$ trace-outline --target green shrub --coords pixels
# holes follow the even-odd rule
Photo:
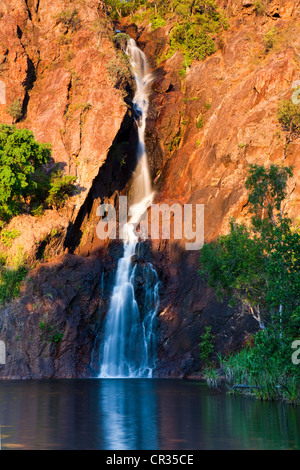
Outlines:
[[[266,11],[266,5],[264,0],[256,0],[254,4],[254,10],[256,14],[257,15],[261,15],[265,13]]]
[[[25,278],[27,270],[24,266],[14,268],[4,267],[0,267],[0,303],[7,301],[9,301],[15,297],[19,294],[20,286],[22,282]]]
[[[63,176],[62,172],[59,170],[57,170],[51,174],[50,184],[49,195],[46,200],[46,202],[50,207],[57,208],[61,208],[67,200],[69,196],[74,195],[73,194],[76,189],[76,185],[74,184],[77,178],[76,176],[66,175]]]
[[[16,122],[22,117],[22,107],[19,99],[15,99],[8,108],[7,111],[13,118],[15,123]]]
[[[106,66],[108,73],[116,88],[122,88],[124,89],[132,77],[129,59],[122,51],[118,51],[116,60],[112,59]]]
[[[201,337],[201,341],[199,345],[200,349],[200,359],[206,364],[208,364],[212,353],[214,349],[213,341],[214,337],[211,332],[212,327],[208,325],[205,329],[205,331]]]
[[[115,45],[119,46],[122,50],[125,50],[127,45],[127,43],[130,38],[130,37],[128,34],[124,33],[117,33],[113,38]]]
[[[185,0],[181,2],[177,0],[150,2],[143,0],[135,0],[124,2],[120,0],[106,0],[106,2],[112,9],[110,15],[113,20],[119,19],[125,16],[132,15],[142,4],[144,11],[140,14],[136,15],[130,19],[140,21],[148,19],[152,30],[167,24],[167,20],[170,19],[174,25],[170,33],[169,51],[163,58],[170,58],[176,51],[180,51],[183,56],[185,61],[184,68],[189,67],[194,59],[201,60],[216,51],[215,40],[222,42],[221,34],[223,29],[227,29],[228,25],[227,21],[215,0]],[[181,74],[184,79],[184,73],[182,69]]]
[[[44,208],[43,204],[39,204],[34,206],[33,207],[31,211],[32,215],[35,217],[40,217],[42,216],[44,212]]]
[[[300,367],[292,362],[292,342],[299,339],[300,323],[300,278],[299,274],[300,256],[300,233],[292,226],[292,222],[284,211],[285,202],[288,192],[287,181],[293,175],[291,167],[285,167],[272,164],[268,167],[257,165],[249,165],[249,175],[245,183],[248,194],[248,208],[253,215],[251,225],[247,227],[232,221],[229,234],[219,237],[215,243],[204,245],[201,251],[201,273],[207,276],[208,285],[214,288],[220,301],[225,296],[240,306],[257,321],[261,329],[255,336],[253,347],[248,346],[235,355],[231,355],[221,361],[227,380],[232,383],[250,385],[246,392],[261,399],[273,400],[278,398],[294,402],[299,400]]]
[[[155,15],[151,15],[150,19],[151,25],[151,30],[153,31],[158,28],[166,25],[166,23],[165,19],[160,16],[161,15],[157,15],[153,14]]]
[[[263,42],[264,40],[265,50],[267,54],[274,46],[276,41],[276,37],[277,31],[275,27],[273,27],[264,35]]]
[[[8,247],[11,247],[12,243],[13,242],[11,241],[20,236],[21,232],[15,229],[14,229],[10,231],[6,230],[3,230],[0,235],[1,242]]]
[[[289,132],[291,135],[300,136],[300,104],[295,104],[290,100],[282,100],[278,106],[277,116],[279,123],[281,123],[285,130]]]
[[[204,124],[203,117],[202,113],[200,113],[197,118],[196,121],[196,126],[198,129],[203,128]]]
[[[35,176],[35,172],[40,169],[43,164],[47,163],[51,155],[50,145],[40,143],[35,141],[33,133],[26,129],[18,129],[14,126],[2,125],[0,127],[0,218],[6,220],[15,215],[20,214],[24,206],[30,202],[32,198],[38,198],[41,190],[41,185]]]
[[[57,344],[61,341],[63,337],[63,333],[59,330],[57,330],[55,334],[53,336],[53,342]]]

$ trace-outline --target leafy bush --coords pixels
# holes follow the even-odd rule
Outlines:
[[[38,195],[40,188],[40,184],[34,176],[36,171],[47,162],[51,154],[50,145],[40,143],[35,141],[33,133],[26,129],[18,129],[14,126],[0,125],[0,218],[6,220],[15,215],[19,214],[28,200]]]
[[[235,356],[231,356],[222,362],[228,380],[258,386],[254,394],[261,399],[276,399],[297,400],[296,383],[299,391],[300,368],[292,363],[292,341],[299,339],[300,323],[300,234],[292,225],[291,221],[283,211],[287,190],[287,181],[292,175],[292,168],[272,165],[268,168],[257,165],[251,165],[245,186],[248,190],[249,208],[253,215],[250,228],[232,221],[230,233],[219,238],[216,243],[205,245],[201,251],[201,273],[207,275],[209,285],[215,288],[219,298],[226,296],[237,302],[258,321],[262,330],[255,337],[254,346],[243,350]]]
[[[265,0],[256,0],[254,4],[254,10],[257,16],[258,15],[263,15],[266,11],[266,5]]]
[[[12,239],[13,240],[21,235],[20,231],[14,229],[10,231],[6,230],[3,230],[0,235],[1,242],[8,247],[10,247],[12,243]]]
[[[279,103],[278,108],[277,117],[279,122],[281,123],[285,130],[289,132],[291,136],[300,137],[300,104],[295,104],[289,100],[283,100]]]
[[[112,59],[106,66],[108,72],[111,79],[116,87],[117,88],[126,88],[126,86],[132,77],[129,59],[123,52],[119,51],[117,53],[117,59],[115,60]]]
[[[134,13],[140,6],[147,3],[147,0],[138,0],[125,1],[127,2],[120,0],[106,0],[105,3],[109,6],[111,10],[110,15],[113,20],[117,20],[123,17],[125,17],[129,15]]]
[[[202,60],[209,55],[215,52],[216,48],[213,37],[217,34],[220,41],[220,34],[223,29],[227,29],[228,25],[227,21],[214,0],[187,0],[181,1],[177,0],[150,2],[137,0],[128,2],[123,2],[119,0],[107,0],[106,2],[112,9],[111,15],[114,20],[133,13],[143,4],[145,10],[140,18],[148,17],[152,30],[165,25],[169,18],[175,23],[170,33],[170,45],[169,50],[164,58],[169,58],[177,51],[181,52],[184,58],[184,64],[181,74],[184,78],[184,69],[190,66],[193,59]]]
[[[114,37],[113,39],[115,44],[120,47],[123,51],[126,49],[127,43],[130,38],[130,37],[128,34],[124,33],[117,33]]]
[[[150,19],[151,23],[151,30],[153,31],[158,28],[166,25],[166,23],[165,19],[160,16],[161,15],[157,15],[153,14],[155,15],[151,15]]]
[[[15,123],[16,122],[22,117],[22,107],[19,99],[15,99],[8,108],[7,111],[13,118]]]
[[[19,295],[20,286],[22,282],[25,278],[27,271],[26,267],[21,267],[14,269],[9,268],[5,267],[6,268],[1,268],[0,273],[0,303],[10,300]]]
[[[204,125],[203,116],[201,112],[197,117],[196,120],[196,126],[198,129],[203,128]]]
[[[264,39],[265,49],[266,53],[267,53],[273,48],[275,44],[277,31],[275,27],[272,27],[264,36],[263,41]]]
[[[19,292],[22,281],[25,279],[27,273],[27,269],[25,264],[26,260],[22,249],[20,248],[17,255],[10,261],[10,265],[8,265],[8,259],[7,255],[0,254],[1,261],[0,272],[0,304],[6,301],[10,301],[15,297],[19,295]]]
[[[63,176],[62,172],[55,167],[50,175],[43,171],[42,165],[48,162],[51,154],[51,149],[50,145],[40,143],[35,140],[32,132],[26,129],[18,129],[14,126],[0,125],[0,219],[6,221],[25,210],[31,210],[33,214],[37,216],[43,214],[43,209],[48,206],[58,208],[62,207],[68,197],[74,193],[76,177],[67,175]],[[85,112],[92,106],[88,103],[81,103],[77,106]],[[5,240],[9,243],[15,234],[11,234],[9,238],[7,233]]]
[[[58,170],[53,172],[50,179],[50,184],[49,195],[46,200],[47,204],[51,207],[57,208],[61,208],[64,204],[68,198],[68,197],[72,195],[76,189],[76,185],[74,184],[77,178],[76,176],[66,175],[63,176],[62,171]]]
[[[208,364],[210,359],[210,357],[214,349],[213,341],[214,337],[211,332],[212,327],[208,325],[205,329],[205,331],[201,337],[201,341],[199,345],[200,349],[200,357],[202,361],[206,364]]]

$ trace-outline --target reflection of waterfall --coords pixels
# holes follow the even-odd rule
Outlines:
[[[149,72],[146,58],[144,54],[136,45],[134,40],[130,38],[126,51],[130,59],[135,78],[136,90],[133,102],[138,130],[137,165],[133,178],[131,203],[130,212],[131,218],[124,228],[125,239],[124,246],[124,253],[118,264],[115,283],[106,320],[103,357],[100,373],[100,377],[151,377],[154,366],[154,337],[153,328],[158,306],[158,277],[150,262],[144,266],[145,294],[143,305],[139,309],[135,293],[135,284],[136,266],[131,261],[136,252],[138,241],[134,228],[152,202],[153,194],[148,164],[144,138],[148,106],[148,98],[152,77]]]
[[[143,380],[139,381],[123,380],[103,380],[101,383],[101,397],[100,404],[102,411],[102,417],[103,447],[107,450],[157,449],[158,443],[157,412],[157,408],[156,385],[152,382]]]

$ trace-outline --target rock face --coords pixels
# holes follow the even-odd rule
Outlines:
[[[32,129],[36,139],[42,142],[51,143],[53,160],[49,167],[57,162],[65,173],[77,176],[78,192],[69,202],[58,218],[56,211],[47,213],[48,225],[48,234],[54,229],[59,229],[64,236],[68,227],[75,220],[82,205],[85,201],[95,179],[120,128],[127,111],[127,107],[122,97],[121,91],[116,89],[107,68],[108,64],[116,59],[116,51],[112,41],[113,30],[106,22],[100,1],[91,1],[86,8],[80,1],[65,2],[57,0],[53,2],[16,0],[12,2],[0,2],[0,78],[6,87],[6,104],[0,104],[0,119],[2,123],[12,124],[14,120],[8,112],[11,104],[19,99],[22,109],[22,117],[18,120],[17,126]],[[35,221],[31,235],[22,231],[17,243],[33,256],[32,247],[38,247],[45,237],[45,225],[43,219]],[[75,20],[69,20],[75,10]]]
[[[20,300],[2,309],[1,314],[1,337],[5,338],[7,354],[6,365],[0,365],[0,377],[5,378],[65,378],[96,375],[90,367],[92,350],[97,331],[96,319],[101,317],[101,308],[103,293],[101,289],[101,271],[103,267],[99,258],[96,263],[87,258],[83,258],[67,255],[32,272],[31,279],[23,290]]]
[[[295,139],[286,147],[286,133],[277,121],[277,105],[282,98],[291,99],[293,91],[292,85],[299,77],[299,25],[300,5],[294,2],[276,2],[279,6],[280,17],[250,15],[245,18],[243,7],[238,16],[229,18],[230,24],[237,24],[224,33],[222,49],[201,63],[194,63],[187,74],[183,90],[177,73],[183,61],[176,54],[155,70],[156,77],[148,125],[148,146],[150,155],[154,154],[153,167],[157,170],[157,162],[163,161],[163,168],[157,184],[158,188],[157,201],[161,201],[165,198],[186,203],[205,203],[205,241],[209,242],[227,231],[230,218],[234,217],[239,221],[247,215],[247,196],[244,184],[249,164],[283,163],[294,167],[294,177],[290,184],[289,212],[292,217],[296,217],[299,200],[299,187],[296,183],[299,175],[299,164],[296,157],[299,153],[300,139]],[[274,36],[272,49],[266,50],[265,35],[272,29]],[[141,36],[142,43],[147,44],[147,32]],[[153,153],[153,141],[157,149]]]
[[[113,87],[105,67],[116,52],[109,37],[112,31],[102,23],[101,2],[90,2],[87,8],[79,2],[16,1],[0,3],[0,80],[5,78],[8,104],[18,97],[23,105],[23,117],[17,125],[31,128],[39,140],[52,143],[54,161],[60,163],[66,172],[77,175],[80,191],[60,213],[51,210],[40,221],[28,215],[12,220],[11,228],[28,227],[17,241],[36,257],[52,228],[60,234],[48,243],[49,255],[60,255],[31,271],[22,289],[20,298],[1,308],[0,319],[0,339],[7,342],[8,359],[6,367],[0,365],[0,378],[79,377],[95,375],[99,364],[104,321],[118,260],[123,252],[121,243],[102,243],[96,237],[96,206],[103,201],[118,205],[118,194],[125,194],[130,186],[129,178],[134,166],[132,157],[136,139],[131,110],[124,103],[121,92]],[[297,180],[299,165],[296,158],[299,152],[300,139],[293,139],[287,146],[286,134],[277,121],[277,106],[280,99],[292,97],[292,83],[300,78],[299,64],[300,42],[300,1],[269,1],[263,14],[257,14],[255,2],[239,0],[218,0],[229,19],[230,27],[218,41],[218,51],[201,63],[194,62],[183,81],[179,75],[183,60],[179,53],[156,66],[156,58],[165,51],[171,25],[152,31],[144,23],[138,28],[123,21],[118,27],[134,36],[149,58],[155,77],[153,84],[146,133],[147,149],[156,190],[156,203],[205,204],[205,241],[209,242],[227,232],[230,218],[248,220],[247,195],[244,186],[248,164],[274,162],[294,166],[294,177],[290,184],[289,211],[292,218],[297,214],[299,195]],[[216,351],[224,353],[239,349],[257,330],[257,324],[247,312],[218,303],[213,293],[199,276],[199,253],[185,250],[183,241],[178,240],[145,242],[137,263],[152,261],[161,281],[159,314],[157,320],[157,343],[158,357],[156,375],[162,377],[184,377],[200,373],[199,343],[206,326],[212,326]],[[76,7],[81,26],[66,26],[57,18],[64,9]],[[6,106],[0,105],[1,122],[12,123]],[[272,47],[266,45],[266,34],[272,30]],[[120,164],[120,154],[127,156],[125,164]],[[138,288],[142,292],[143,281],[141,277]],[[73,254],[61,254],[65,250]]]
[[[291,99],[293,91],[292,84],[299,79],[299,32],[300,2],[283,1],[269,2],[263,15],[255,13],[255,2],[223,1],[219,2],[229,17],[230,28],[224,32],[216,53],[201,63],[195,62],[188,71],[184,83],[178,78],[183,59],[178,53],[155,68],[156,55],[164,52],[169,26],[150,32],[146,26],[138,40],[153,65],[155,77],[147,127],[147,147],[151,162],[153,176],[156,180],[156,203],[204,204],[204,224],[205,242],[214,241],[218,235],[227,233],[232,216],[239,222],[248,220],[247,195],[244,184],[249,164],[263,164],[274,163],[294,166],[294,178],[289,182],[288,209],[290,216],[296,219],[299,206],[299,161],[300,139],[295,139],[287,145],[287,135],[277,120],[277,104],[282,98]],[[258,328],[255,321],[244,312],[217,303],[214,296],[197,274],[199,267],[199,253],[186,252],[182,241],[153,242],[155,264],[162,280],[161,309],[158,317],[159,333],[159,358],[157,374],[163,376],[182,376],[195,373],[199,367],[199,339],[206,326],[211,325],[217,350],[224,352],[240,348]],[[272,34],[271,47],[266,45],[266,33]]]

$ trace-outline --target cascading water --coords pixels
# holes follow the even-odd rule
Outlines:
[[[118,262],[116,277],[106,321],[104,342],[103,357],[99,377],[151,377],[155,361],[154,322],[157,312],[159,299],[158,292],[159,283],[157,274],[150,262],[143,267],[144,287],[144,295],[143,306],[139,309],[135,295],[135,279],[137,266],[132,263],[132,258],[136,253],[139,241],[134,228],[152,202],[154,194],[152,188],[144,138],[148,106],[148,99],[152,78],[145,55],[137,46],[134,40],[129,39],[126,52],[130,59],[136,85],[136,90],[133,103],[138,130],[137,166],[133,176],[132,197],[129,212],[131,216],[129,221],[124,227],[125,240],[123,257]]]

